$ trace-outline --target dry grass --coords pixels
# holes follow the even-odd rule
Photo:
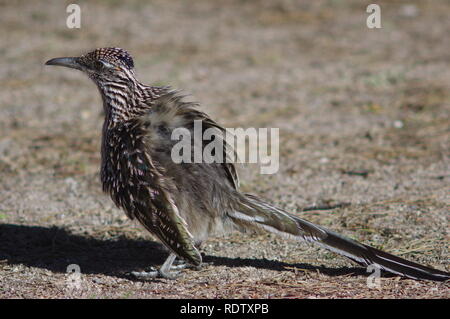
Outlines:
[[[186,271],[178,282],[162,280],[147,282],[132,280],[126,273],[161,263],[167,254],[139,226],[129,221],[100,190],[98,177],[100,128],[102,119],[99,96],[93,85],[81,74],[67,70],[45,68],[42,62],[52,57],[78,54],[99,46],[119,46],[127,49],[135,56],[138,76],[146,83],[169,84],[192,93],[194,97],[211,116],[227,127],[280,127],[280,172],[270,176],[258,175],[258,167],[250,166],[240,170],[244,190],[264,196],[285,209],[295,211],[314,204],[348,202],[348,206],[329,211],[306,211],[302,216],[339,232],[410,259],[450,271],[448,244],[450,141],[449,52],[450,4],[446,1],[379,1],[382,6],[383,29],[371,31],[365,27],[365,3],[356,1],[227,1],[222,4],[210,1],[128,1],[97,1],[82,2],[82,29],[70,30],[65,27],[65,4],[60,1],[0,1],[0,24],[2,35],[0,70],[0,221],[0,298],[413,298],[450,298],[449,285],[382,277],[381,290],[367,288],[365,270],[324,250],[282,240],[271,235],[231,235],[226,238],[211,238],[204,246],[205,261],[212,263],[200,271]],[[70,264],[81,265],[82,290],[68,291],[66,268]],[[412,2],[418,16],[409,16],[405,5]]]

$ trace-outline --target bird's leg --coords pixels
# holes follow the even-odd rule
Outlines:
[[[176,279],[174,278],[178,277],[179,273],[174,271],[171,272],[172,265],[176,258],[176,255],[173,253],[171,253],[163,264],[159,269],[160,276],[163,278],[172,279]]]
[[[173,253],[171,253],[163,264],[159,269],[147,272],[131,272],[131,274],[137,278],[142,279],[160,278],[171,279],[176,279],[180,273],[172,271],[171,273],[172,265],[177,256]],[[177,267],[176,267],[176,269],[181,269]]]

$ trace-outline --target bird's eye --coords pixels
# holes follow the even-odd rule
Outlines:
[[[94,62],[94,65],[95,69],[99,70],[103,69],[104,65],[100,60],[98,60]]]
[[[108,69],[114,68],[115,67],[111,64],[103,60],[98,60],[93,63],[95,63],[94,65],[97,70]]]

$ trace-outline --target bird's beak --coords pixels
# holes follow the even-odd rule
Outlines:
[[[79,62],[79,59],[76,57],[61,57],[59,58],[54,58],[49,60],[44,64],[47,65],[51,65],[62,66],[75,69],[82,70],[82,66]]]

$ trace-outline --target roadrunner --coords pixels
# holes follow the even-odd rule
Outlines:
[[[105,192],[109,193],[116,205],[124,210],[128,217],[137,220],[169,249],[170,255],[157,271],[134,273],[139,276],[174,278],[176,273],[173,264],[176,258],[198,267],[203,263],[198,246],[210,236],[234,230],[245,231],[268,231],[286,238],[314,243],[350,259],[363,266],[373,265],[389,272],[410,278],[443,281],[450,279],[449,273],[411,262],[340,235],[323,227],[307,221],[274,206],[255,196],[240,192],[238,188],[238,178],[233,164],[227,161],[208,163],[174,163],[170,152],[177,141],[171,138],[172,132],[179,127],[193,132],[194,121],[201,121],[203,130],[212,129],[219,133],[225,130],[204,113],[197,110],[197,104],[184,101],[180,95],[168,87],[147,86],[139,82],[135,75],[133,59],[127,51],[119,48],[100,48],[81,56],[57,58],[47,61],[46,65],[56,65],[80,70],[88,75],[98,87],[102,98],[105,117],[102,134],[101,159],[101,181]],[[193,142],[192,148],[203,148],[206,144]]]

